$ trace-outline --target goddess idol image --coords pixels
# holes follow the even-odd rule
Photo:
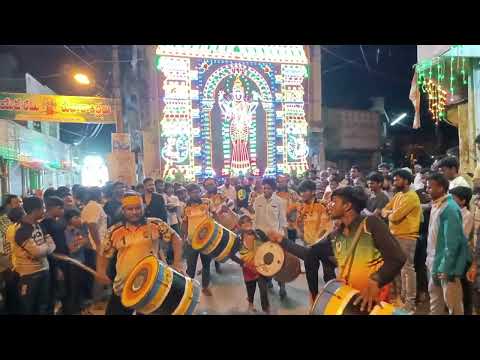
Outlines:
[[[254,91],[252,93],[252,101],[245,100],[245,90],[241,79],[237,75],[232,88],[231,96],[227,99],[224,91],[219,91],[218,98],[218,103],[226,122],[230,123],[229,131],[231,146],[231,169],[234,175],[246,174],[251,170],[251,166],[249,144],[249,139],[250,131],[254,115],[258,106],[260,97],[258,93]]]

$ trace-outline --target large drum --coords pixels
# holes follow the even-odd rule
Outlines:
[[[281,246],[270,241],[263,244],[257,248],[254,259],[255,267],[259,274],[266,277],[271,277],[280,282],[286,283],[294,281],[299,275],[301,273],[300,262],[298,258],[287,252],[285,252]]]
[[[218,221],[221,225],[229,230],[234,231],[235,231],[238,225],[238,221],[237,217],[231,209],[228,209],[225,211],[218,212],[216,216]]]
[[[192,240],[192,248],[200,252],[205,255],[209,255],[217,261],[220,262],[224,262],[229,258],[231,253],[236,251],[236,236],[235,234],[216,222],[212,219],[205,219],[197,228],[194,233]]]
[[[408,315],[405,311],[399,309],[388,303],[381,301],[382,306],[376,305],[375,306],[370,313],[365,310],[360,312],[360,304],[354,305],[353,304],[360,294],[359,291],[352,288],[347,285],[342,281],[335,279],[329,281],[319,293],[309,313],[311,315]]]
[[[142,314],[165,315],[192,315],[199,301],[200,295],[200,284],[195,280],[185,276],[158,260],[155,256],[152,255],[145,258],[137,264],[126,280],[124,288],[121,297],[121,302],[125,307],[133,309]]]

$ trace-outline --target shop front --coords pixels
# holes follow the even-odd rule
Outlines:
[[[0,190],[1,194],[11,193],[21,195],[34,194],[35,190],[64,185],[72,185],[78,178],[72,165],[71,152],[71,147],[51,137],[25,127],[15,122],[0,119],[0,165]]]
[[[460,171],[463,175],[472,175],[477,165],[477,151],[474,138],[480,133],[480,45],[418,45],[418,62],[415,67],[415,76],[412,83],[412,90],[425,95],[428,102],[429,118],[437,124],[442,121],[458,128]],[[417,102],[417,113],[419,110],[420,97],[412,96],[416,92],[412,91],[411,96],[412,101]]]

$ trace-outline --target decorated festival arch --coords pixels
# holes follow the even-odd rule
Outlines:
[[[187,179],[219,175],[273,175],[292,172],[303,173],[307,168],[307,125],[304,106],[304,86],[308,73],[308,63],[302,46],[295,46],[171,45],[160,45],[157,49],[157,66],[163,75],[162,92],[162,107],[160,151],[164,176],[180,173]]]

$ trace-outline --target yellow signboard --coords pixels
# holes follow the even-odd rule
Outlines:
[[[75,123],[101,123],[106,124],[115,123],[113,107],[113,99],[96,97],[65,96],[21,93],[0,93],[0,118],[4,119],[22,121],[37,121],[52,122]]]

